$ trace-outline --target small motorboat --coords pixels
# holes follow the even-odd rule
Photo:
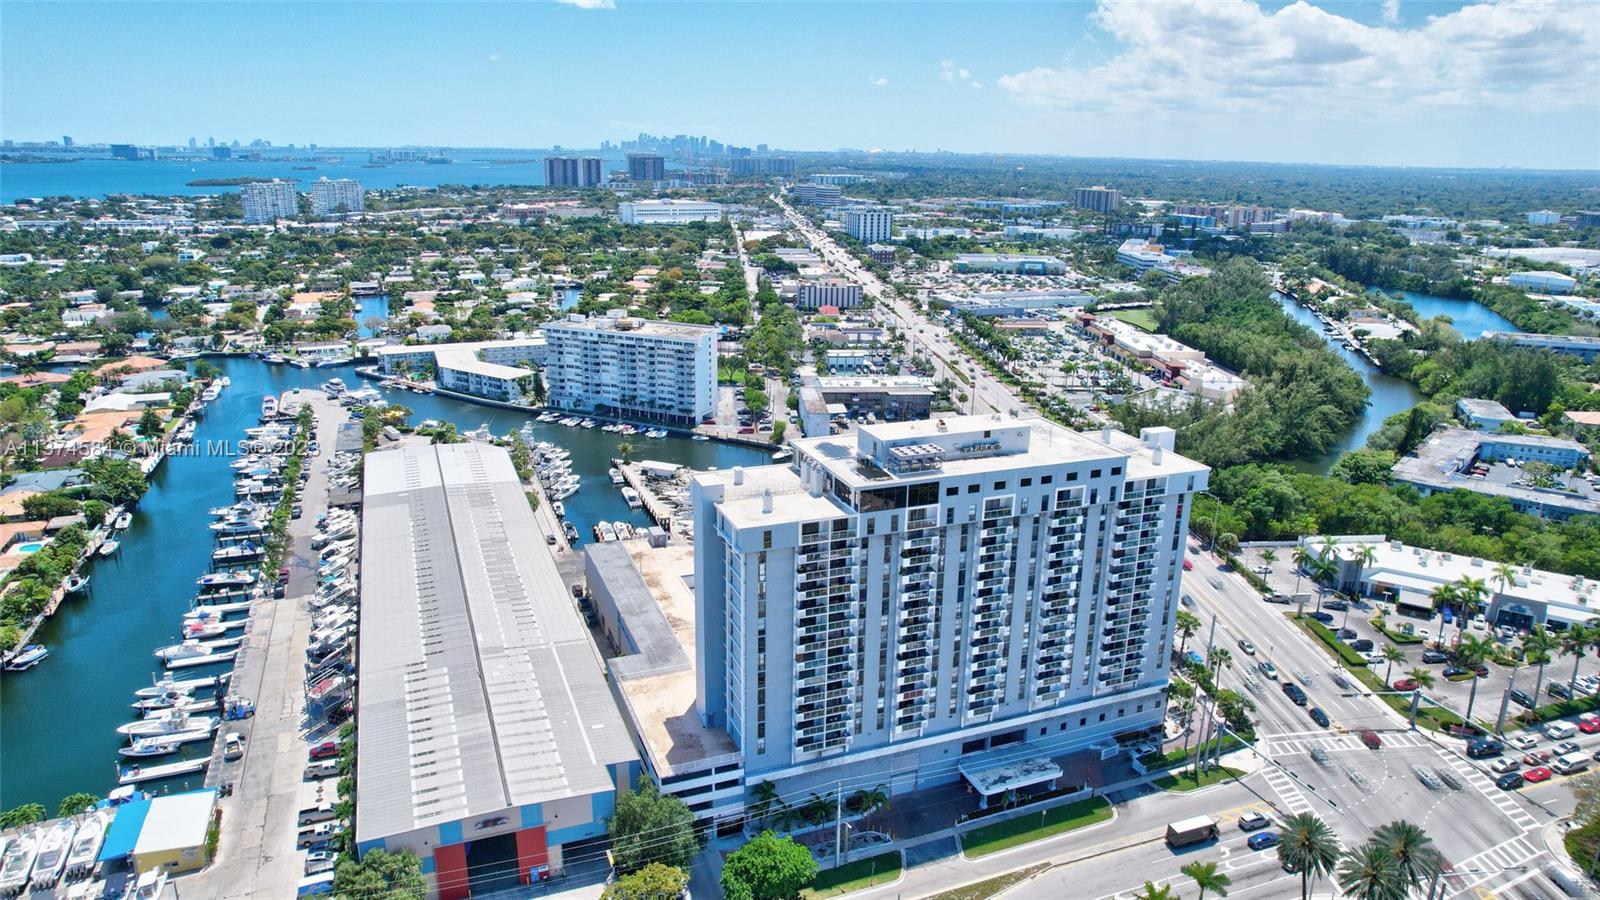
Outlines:
[[[642,507],[642,499],[639,493],[631,487],[624,487],[621,492],[624,499],[631,509],[638,509]]]
[[[30,883],[36,893],[53,886],[60,876],[72,846],[73,839],[77,831],[77,825],[74,819],[68,817],[57,819],[45,829],[39,843],[39,849],[31,876]]]
[[[180,734],[184,732],[200,730],[208,732],[214,731],[218,725],[218,720],[214,717],[200,716],[191,716],[181,708],[166,711],[157,717],[143,719],[118,726],[117,733],[132,737],[142,737]]]
[[[166,755],[178,751],[184,743],[209,739],[211,735],[210,731],[198,730],[174,734],[133,738],[129,744],[119,749],[118,753],[123,756],[133,758],[145,758]]]
[[[98,854],[102,845],[107,825],[114,814],[108,810],[98,810],[82,819],[64,865],[64,875],[69,878],[74,878],[88,873],[98,861]]]
[[[277,415],[279,410],[277,398],[270,396],[265,396],[262,401],[261,406],[261,417],[264,419],[269,419]]]
[[[228,573],[210,573],[196,578],[196,584],[201,587],[223,587],[244,586],[252,584],[255,580],[254,575],[248,572],[230,572]]]
[[[76,573],[72,573],[64,580],[63,585],[65,591],[70,594],[80,592],[88,586],[90,580],[89,576]]]
[[[783,461],[792,458],[793,454],[791,450],[784,448],[786,449],[781,449],[771,454],[771,459],[774,461]]]
[[[163,894],[168,875],[166,868],[156,867],[139,875],[137,881],[130,883],[128,890],[124,895],[124,900],[160,900]]]
[[[622,485],[624,482],[624,476],[619,468],[614,466],[608,469],[608,476],[613,485]]]
[[[692,437],[692,441],[699,442],[706,442],[710,440],[709,436],[697,434]]]
[[[579,540],[579,533],[574,524],[570,521],[563,521],[562,526],[563,534],[570,544],[576,544]]]
[[[14,838],[0,859],[0,895],[8,896],[21,892],[27,884],[38,854],[40,835],[38,831],[28,831]]]
[[[219,651],[238,644],[239,640],[229,639],[225,641],[203,642],[197,639],[186,639],[180,643],[159,648],[154,651],[154,656],[165,661],[185,660],[211,656]]]
[[[119,542],[113,539],[109,539],[104,542],[97,551],[99,556],[108,557],[116,553],[120,546]]]
[[[49,655],[49,649],[39,644],[30,644],[25,646],[9,661],[5,667],[7,671],[24,671],[36,665]]]
[[[123,512],[117,518],[114,524],[114,528],[118,530],[125,530],[131,526],[132,520],[132,516],[131,512]]]
[[[215,687],[227,680],[227,676],[215,676],[184,680],[175,680],[170,673],[166,673],[150,686],[137,689],[135,695],[142,698],[155,697],[170,693],[187,693],[200,689]]]
[[[565,518],[566,514],[564,504],[560,501],[555,501],[552,505],[552,510],[558,518]]]

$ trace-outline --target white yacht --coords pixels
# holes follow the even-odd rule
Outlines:
[[[277,415],[279,408],[277,398],[273,396],[270,395],[263,397],[261,405],[261,418],[268,419]]]
[[[91,577],[89,576],[74,572],[68,576],[64,581],[63,586],[67,593],[78,593],[85,589],[88,585]]]
[[[638,492],[631,487],[623,487],[621,492],[624,499],[632,509],[637,509],[642,507],[642,499]]]
[[[38,854],[40,835],[38,831],[27,831],[15,837],[0,858],[0,895],[7,896],[21,892],[27,884]]]
[[[118,516],[114,524],[114,528],[118,530],[125,530],[130,527],[133,519],[131,512],[125,511]]]
[[[201,716],[195,717],[180,709],[173,709],[153,719],[143,719],[118,726],[117,733],[132,737],[170,735],[199,730],[210,732],[215,730],[219,721],[214,717]]]
[[[247,572],[237,572],[233,573],[212,573],[201,576],[196,579],[196,584],[201,587],[217,587],[244,586],[252,584],[255,580],[253,575]]]
[[[53,886],[61,874],[77,830],[77,824],[73,818],[59,818],[45,830],[40,840],[38,851],[30,882],[35,892]]]
[[[98,861],[98,854],[102,845],[108,823],[114,815],[113,811],[102,809],[87,815],[80,824],[65,863],[64,874],[68,879],[88,874]]]
[[[24,671],[36,665],[49,655],[49,650],[41,644],[30,644],[23,647],[10,661],[5,668],[9,671]]]
[[[117,540],[111,539],[105,541],[100,547],[97,554],[103,557],[108,557],[116,553],[120,546]]]
[[[622,485],[624,482],[624,476],[619,468],[613,466],[608,469],[608,475],[613,485]]]

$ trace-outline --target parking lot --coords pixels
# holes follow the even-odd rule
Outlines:
[[[1391,685],[1405,678],[1413,668],[1423,668],[1434,677],[1432,686],[1423,685],[1426,696],[1462,716],[1472,701],[1473,681],[1477,682],[1476,700],[1472,707],[1473,718],[1494,725],[1505,701],[1507,722],[1527,704],[1512,702],[1511,689],[1518,691],[1517,700],[1532,700],[1536,685],[1540,693],[1537,706],[1558,702],[1572,680],[1576,663],[1580,696],[1600,689],[1600,661],[1591,654],[1575,657],[1554,649],[1541,677],[1537,666],[1518,666],[1512,683],[1512,669],[1491,660],[1483,665],[1484,676],[1475,678],[1453,666],[1446,651],[1458,641],[1459,622],[1445,622],[1442,615],[1429,617],[1402,607],[1360,599],[1347,605],[1330,594],[1322,609],[1331,616],[1325,624],[1345,635],[1347,643],[1358,649],[1365,646],[1362,641],[1372,641],[1371,669]],[[1309,578],[1296,579],[1293,564],[1280,557],[1262,576],[1279,592],[1291,596],[1297,591],[1311,594],[1307,612],[1317,609],[1316,588]],[[1492,640],[1505,651],[1515,653],[1521,636],[1508,630],[1493,629],[1479,616],[1468,623],[1467,633]],[[1414,637],[1415,641],[1397,641],[1377,629],[1372,620],[1381,613],[1389,631]],[[1239,556],[1253,570],[1263,565],[1259,550],[1248,549]],[[1401,652],[1401,659],[1391,665],[1381,657],[1386,647],[1392,646]],[[1291,607],[1273,607],[1282,613]],[[1584,689],[1585,678],[1591,687]]]

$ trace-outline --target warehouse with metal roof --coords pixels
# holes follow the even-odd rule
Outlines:
[[[451,900],[545,877],[563,870],[563,845],[603,837],[618,789],[633,785],[639,758],[605,679],[604,668],[543,540],[505,449],[470,443],[450,445],[412,444],[368,455],[365,462],[359,662],[356,840],[358,851],[411,849],[419,855],[433,896]]]

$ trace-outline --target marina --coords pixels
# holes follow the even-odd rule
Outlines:
[[[103,794],[112,784],[106,761],[118,759],[127,739],[114,730],[128,721],[134,689],[148,690],[166,672],[181,681],[203,681],[234,661],[229,652],[164,664],[151,655],[155,648],[173,644],[175,623],[235,617],[249,610],[250,586],[224,587],[196,599],[195,577],[216,567],[212,555],[223,547],[261,541],[262,520],[246,514],[219,520],[212,511],[234,508],[234,483],[244,457],[197,453],[172,456],[150,476],[150,490],[135,508],[128,528],[115,535],[121,550],[108,557],[95,556],[81,570],[92,582],[79,599],[63,605],[40,629],[34,641],[48,649],[48,657],[22,675],[0,677],[0,759],[0,809],[37,801],[51,808],[66,794],[81,790]],[[483,426],[499,438],[517,432],[562,449],[569,464],[562,502],[561,531],[574,545],[590,540],[599,521],[649,527],[649,493],[641,492],[644,508],[632,510],[607,475],[620,441],[631,442],[639,455],[699,469],[762,465],[770,451],[663,434],[659,439],[594,428],[564,427],[520,411],[483,406],[435,394],[423,394],[372,386],[383,401],[409,408],[412,425],[431,419],[454,424],[461,433]],[[264,395],[320,386],[330,377],[326,370],[267,365],[244,356],[213,359],[231,383],[197,420],[195,444],[236,442],[259,423]],[[172,792],[200,785],[198,772],[156,783]],[[350,588],[333,582],[321,596],[335,598]],[[58,715],[63,706],[76,710],[71,718]],[[227,529],[207,528],[229,520]]]

